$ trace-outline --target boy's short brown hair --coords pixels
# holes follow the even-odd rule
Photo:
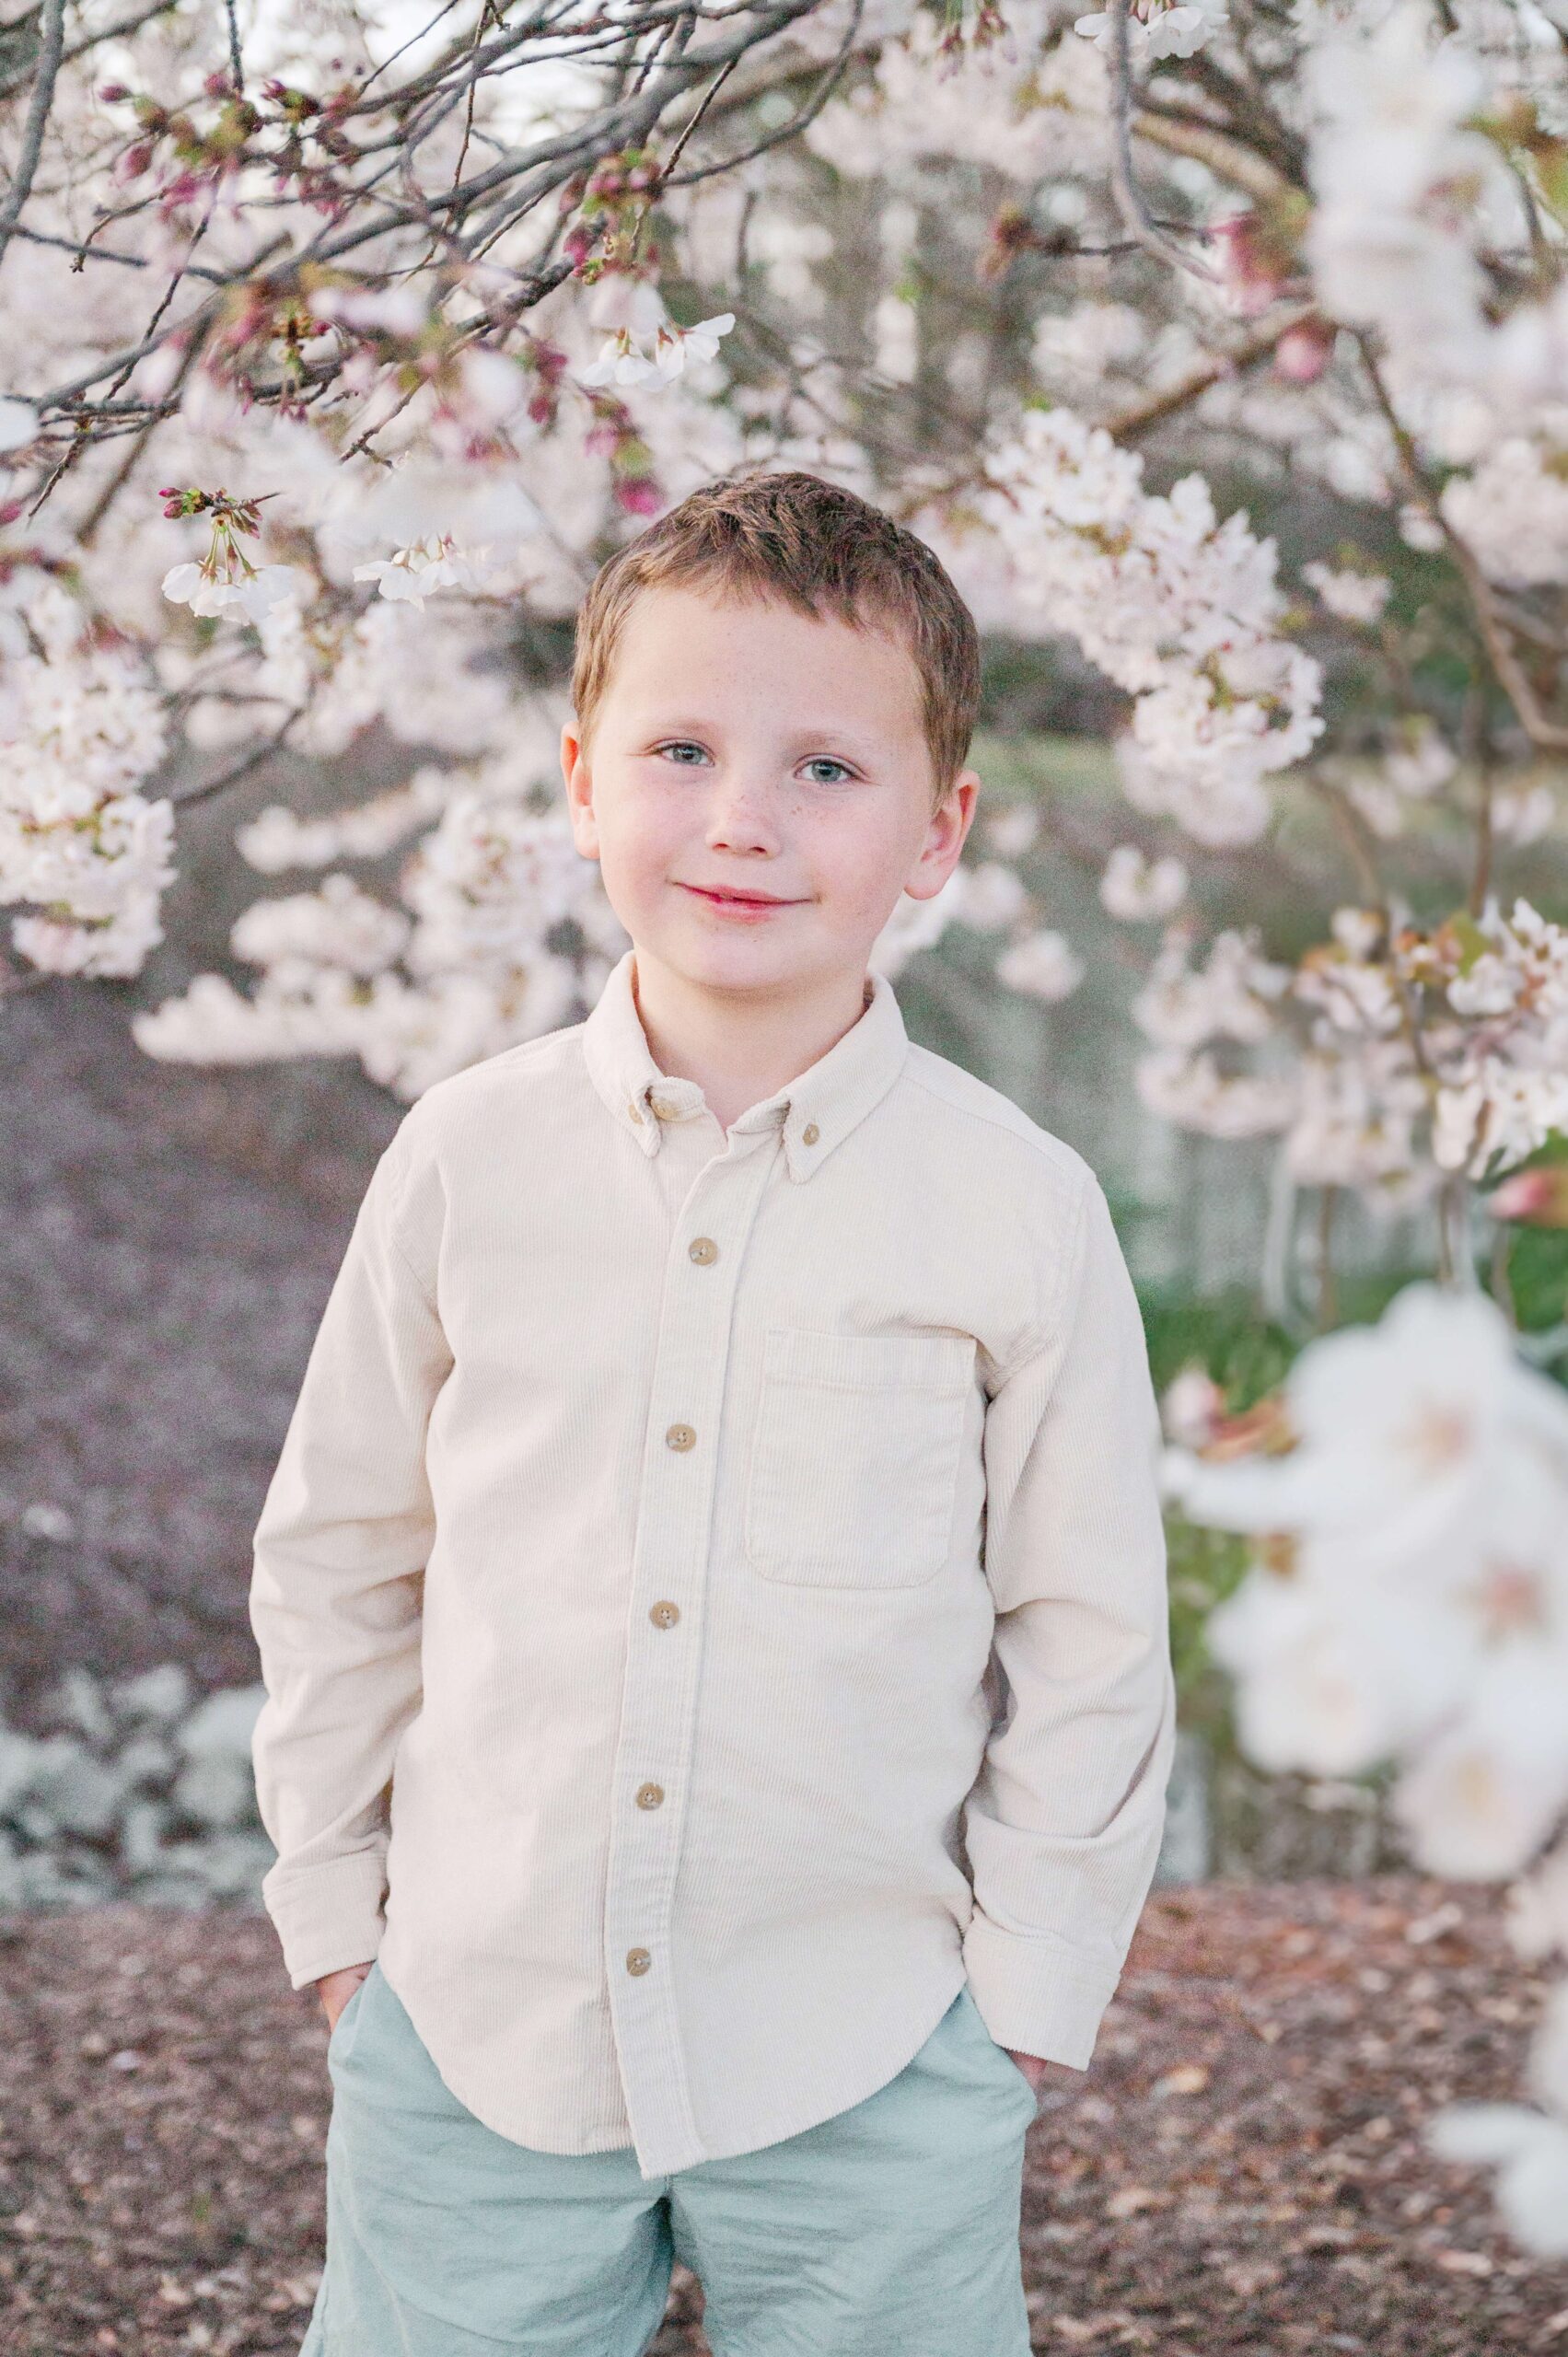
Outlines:
[[[705,483],[611,555],[600,567],[578,611],[571,695],[585,745],[607,685],[621,631],[639,590],[664,586],[693,586],[740,598],[774,597],[819,620],[823,609],[854,627],[879,627],[906,644],[920,675],[922,726],[932,761],[934,807],[965,764],[979,707],[981,649],[974,619],[933,550],[883,511],[849,490],[804,470],[772,470],[753,463]]]

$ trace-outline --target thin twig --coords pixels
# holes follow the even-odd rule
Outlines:
[[[795,114],[772,132],[764,134],[749,147],[711,164],[677,176],[668,169],[661,178],[661,189],[689,186],[749,161],[795,135],[816,117],[838,85],[861,22],[864,0],[854,0],[852,15],[838,50],[824,69],[817,86]],[[709,102],[706,99],[679,141],[671,164]],[[714,97],[720,83],[714,83],[708,99]]]
[[[1315,1244],[1317,1285],[1314,1307],[1315,1332],[1323,1334],[1338,1322],[1337,1292],[1332,1255],[1335,1218],[1341,1190],[1330,1181],[1319,1187],[1317,1227]]]
[[[273,733],[230,767],[202,784],[168,797],[175,807],[182,810],[209,798],[239,782],[263,764],[274,752],[282,749],[288,731],[301,716],[304,707],[292,708]]]
[[[91,547],[104,517],[129,478],[157,425],[162,421],[162,409],[151,412],[134,435],[124,459],[105,485],[75,535],[81,547]],[[203,346],[204,337],[192,337],[182,355],[178,373],[167,398],[176,402]]]
[[[1307,783],[1326,804],[1354,870],[1366,907],[1379,911],[1387,927],[1392,925],[1392,915],[1387,893],[1367,844],[1359,818],[1343,789],[1317,772],[1307,772]]]

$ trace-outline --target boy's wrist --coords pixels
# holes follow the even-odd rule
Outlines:
[[[331,2030],[334,2029],[339,2016],[372,1968],[373,1959],[363,1963],[336,1968],[319,1978],[313,1983]]]

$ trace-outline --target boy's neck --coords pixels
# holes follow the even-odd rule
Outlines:
[[[748,991],[726,992],[693,982],[642,950],[635,950],[632,970],[633,999],[654,1061],[668,1077],[691,1079],[702,1088],[709,1109],[726,1130],[743,1113],[771,1097],[825,1055],[863,1014],[871,988],[866,971],[843,970],[791,991],[764,994]]]

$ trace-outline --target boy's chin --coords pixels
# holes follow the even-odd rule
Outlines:
[[[663,935],[643,936],[637,942],[640,957],[659,962],[691,988],[818,992],[829,976],[840,970],[858,976],[865,963],[853,946],[843,950],[814,942],[764,937],[774,920],[728,940],[682,928]]]

